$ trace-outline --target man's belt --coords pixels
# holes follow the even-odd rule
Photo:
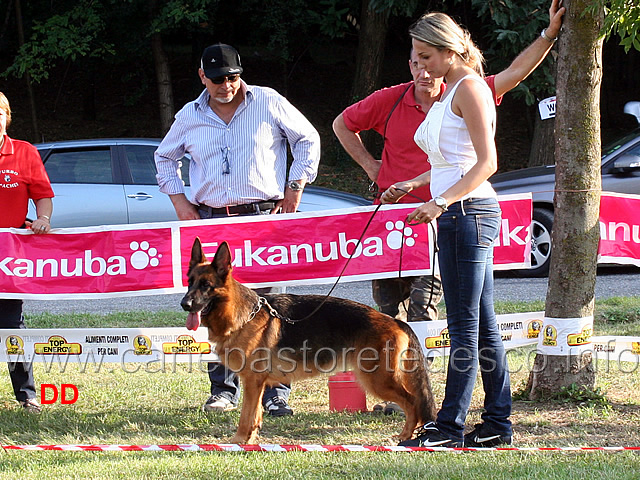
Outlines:
[[[263,211],[275,209],[276,202],[272,201],[261,201],[252,203],[215,208],[202,204],[198,205],[198,209],[205,211],[212,215],[221,215],[223,214],[229,216],[240,215],[258,214]]]

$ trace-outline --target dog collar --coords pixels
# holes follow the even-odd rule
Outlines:
[[[289,323],[296,323],[288,317],[281,316],[268,302],[266,298],[260,296],[258,298],[258,302],[250,313],[247,321],[251,321],[263,307],[266,307],[270,315],[273,317],[280,319]]]
[[[248,317],[248,321],[251,321],[260,310],[267,302],[265,298],[263,297],[258,297],[258,302],[250,313]]]

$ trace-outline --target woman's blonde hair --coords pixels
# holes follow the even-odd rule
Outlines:
[[[9,102],[5,95],[0,90],[0,109],[4,110],[6,114],[7,118],[6,127],[8,128],[11,122],[11,111]]]
[[[469,32],[460,26],[450,17],[443,13],[434,12],[424,14],[410,27],[409,32],[410,36],[414,39],[423,42],[440,50],[451,50],[461,58],[467,66],[474,69],[479,75],[484,76],[483,65],[484,59],[482,53],[476,46],[472,40]]]

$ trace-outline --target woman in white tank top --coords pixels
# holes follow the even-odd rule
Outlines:
[[[413,47],[423,68],[433,77],[446,77],[447,89],[430,110],[415,135],[415,142],[428,154],[432,169],[414,179],[392,185],[381,197],[382,203],[392,203],[415,188],[429,184],[433,199],[416,208],[408,217],[409,222],[420,223],[438,220],[438,256],[447,311],[448,327],[451,343],[445,398],[435,421],[427,423],[418,430],[416,438],[400,443],[405,446],[491,447],[511,443],[512,433],[510,420],[511,408],[510,382],[505,354],[493,307],[493,246],[499,231],[501,216],[495,193],[487,179],[497,170],[497,156],[494,138],[496,114],[491,92],[482,78],[482,56],[471,40],[469,34],[444,13],[424,14],[410,29]],[[485,392],[483,421],[470,432],[464,435],[465,423],[479,364]]]

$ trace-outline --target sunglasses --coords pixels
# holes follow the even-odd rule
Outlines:
[[[215,84],[219,85],[225,83],[225,82],[234,83],[238,80],[240,76],[239,74],[234,74],[236,75],[230,75],[222,76],[210,79],[213,84]]]

